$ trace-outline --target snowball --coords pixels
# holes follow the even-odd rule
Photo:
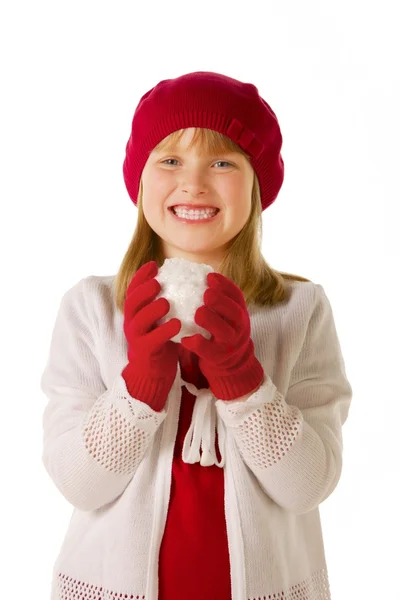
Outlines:
[[[182,326],[178,334],[170,339],[178,344],[183,337],[190,336],[199,333],[203,335],[206,339],[210,339],[211,335],[209,331],[197,325],[194,320],[194,316],[198,307],[204,304],[203,298],[204,293],[208,286],[206,277],[208,273],[215,271],[211,266],[203,263],[200,264],[180,258],[167,258],[159,269],[158,273],[155,277],[159,282],[161,286],[161,290],[156,298],[164,297],[170,302],[170,309],[166,316],[159,320],[156,324],[160,325],[173,318],[180,319]]]

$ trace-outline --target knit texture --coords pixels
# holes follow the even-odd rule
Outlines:
[[[138,269],[129,283],[126,291],[123,309],[124,318],[123,329],[127,344],[127,359],[128,363],[122,372],[129,394],[137,399],[145,402],[155,410],[160,411],[164,406],[176,376],[178,356],[178,346],[170,340],[181,329],[181,324],[178,318],[173,318],[162,325],[156,323],[169,312],[170,306],[169,301],[164,297],[158,297],[161,291],[161,284],[155,278],[158,272],[158,266],[156,261],[148,261]]]
[[[318,506],[332,494],[339,481],[342,468],[342,428],[348,416],[352,393],[346,372],[330,304],[322,286],[311,282],[288,282],[289,300],[273,307],[248,307],[255,353],[266,374],[261,387],[244,402],[215,400],[218,418],[226,433],[226,461],[223,468],[183,463],[180,452],[193,410],[187,399],[193,400],[181,384],[187,374],[183,362],[161,413],[129,394],[122,372],[126,365],[126,342],[123,331],[123,316],[116,308],[112,291],[114,277],[89,276],[76,283],[62,298],[51,339],[48,360],[40,383],[48,401],[43,416],[43,463],[54,484],[74,508],[68,530],[54,566],[51,600],[131,598],[174,600],[210,598],[221,600],[252,600],[273,597],[283,600],[330,600],[329,582]],[[191,381],[198,387],[207,383],[198,372]],[[215,542],[218,556],[210,548]]]
[[[138,399],[148,404],[154,410],[159,412],[164,408],[170,389],[170,385],[163,379],[150,380],[149,376],[138,378],[136,373],[132,373],[132,364],[128,363],[122,372],[122,375],[125,381],[129,395]]]
[[[173,79],[162,80],[142,96],[135,110],[123,165],[123,175],[128,193],[133,203],[137,205],[140,179],[142,172],[150,153],[158,143],[174,131],[194,127],[206,128],[219,132],[232,140],[249,156],[260,185],[261,206],[263,211],[276,200],[284,179],[284,162],[281,155],[282,135],[276,114],[269,105],[260,95],[255,85],[215,72],[199,71],[182,75]]]

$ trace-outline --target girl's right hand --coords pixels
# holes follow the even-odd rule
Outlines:
[[[128,287],[124,305],[124,331],[128,346],[128,363],[122,373],[126,383],[129,394],[139,400],[146,402],[155,410],[161,411],[164,406],[176,375],[178,358],[178,344],[170,340],[181,330],[181,323],[179,319],[173,318],[159,326],[155,323],[169,312],[170,305],[167,299],[162,297],[154,300],[161,290],[161,284],[154,278],[158,272],[158,265],[154,260],[144,264],[135,274]]]

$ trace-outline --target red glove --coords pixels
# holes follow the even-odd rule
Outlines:
[[[135,274],[131,281],[127,290],[124,306],[124,331],[128,344],[128,363],[122,372],[128,391],[131,396],[148,404],[153,410],[161,411],[165,405],[169,392],[176,377],[179,345],[169,340],[181,330],[181,323],[179,319],[173,318],[158,327],[154,324],[169,312],[170,305],[167,299],[163,297],[154,300],[161,290],[160,283],[154,278],[158,272],[158,264],[154,261],[150,261],[142,266]]]
[[[250,336],[250,320],[244,296],[240,288],[228,278],[219,273],[214,272],[207,275],[207,282],[209,286],[204,294],[204,304],[198,308],[195,314],[195,322],[200,326],[208,330],[212,336],[210,340],[206,340],[203,335],[199,334],[182,338],[181,345],[199,356],[199,368],[207,379],[212,392],[217,399],[226,400],[234,400],[256,389],[264,379],[263,367],[254,355],[254,344]]]

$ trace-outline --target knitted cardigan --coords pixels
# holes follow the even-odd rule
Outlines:
[[[55,486],[73,507],[70,524],[54,567],[51,600],[106,600],[125,597],[146,600],[194,599],[243,600],[275,599],[298,600],[331,600],[320,518],[319,506],[334,491],[341,476],[343,448],[342,427],[347,418],[352,395],[329,300],[320,284],[288,280],[289,298],[273,307],[248,306],[256,356],[266,372],[262,385],[245,402],[225,401],[215,398],[208,389],[193,385],[202,381],[195,375],[190,384],[190,375],[178,362],[177,374],[163,411],[157,412],[143,402],[130,396],[121,373],[127,362],[127,345],[123,330],[123,314],[116,307],[113,291],[115,276],[89,276],[75,283],[62,297],[51,339],[49,355],[40,385],[48,400],[43,415],[43,463]],[[226,559],[221,578],[230,589],[223,594],[210,559],[204,535],[201,548],[192,548],[202,532],[190,537],[189,522],[175,510],[173,526],[167,516],[179,499],[170,494],[179,467],[177,460],[191,472],[191,482],[196,481],[195,472],[210,473],[223,487],[223,496],[216,496],[215,505],[196,503],[204,523],[226,516]],[[183,541],[179,555],[183,562],[185,554],[199,557],[192,570],[197,580],[186,577],[179,561],[174,565],[160,550],[172,536]],[[187,398],[193,398],[190,429],[182,433],[181,404]],[[175,593],[164,584],[168,580],[167,565],[175,570],[175,581],[183,582]],[[180,430],[182,454],[174,453]],[[206,487],[204,477],[198,498]]]

